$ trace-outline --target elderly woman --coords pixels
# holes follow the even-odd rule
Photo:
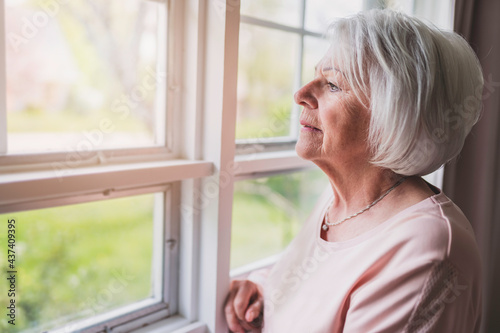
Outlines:
[[[315,78],[295,93],[295,102],[304,107],[299,121],[302,126],[296,151],[302,158],[313,161],[329,176],[330,188],[322,197],[313,213],[277,263],[269,271],[256,273],[247,280],[233,281],[224,308],[229,329],[235,332],[261,329],[266,332],[350,332],[354,333],[381,332],[437,332],[442,333],[479,332],[481,313],[480,259],[471,225],[458,207],[437,188],[424,181],[421,176],[434,171],[459,153],[469,132],[479,116],[483,81],[479,62],[466,41],[455,33],[442,31],[404,14],[386,10],[373,10],[335,22],[331,29],[331,49],[315,68]]]

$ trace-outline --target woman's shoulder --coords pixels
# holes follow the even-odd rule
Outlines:
[[[392,239],[400,243],[412,257],[424,261],[446,261],[450,262],[462,271],[470,270],[473,265],[479,264],[479,253],[472,227],[463,212],[442,192],[428,198],[398,214],[388,226],[385,232],[390,234]]]

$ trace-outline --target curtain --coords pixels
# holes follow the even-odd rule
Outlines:
[[[444,168],[443,190],[463,211],[470,221],[475,231],[483,262],[483,316],[481,332],[500,332],[500,37],[500,0],[455,0],[454,29],[467,39],[476,52],[481,63],[485,80],[483,95],[484,109],[480,120],[470,134],[459,157]]]

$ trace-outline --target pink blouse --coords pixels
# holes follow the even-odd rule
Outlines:
[[[329,190],[319,201],[317,207],[299,234],[291,243],[280,259],[264,277],[258,273],[249,279],[262,283],[264,290],[264,332],[281,333],[347,332],[351,333],[388,332],[415,332],[464,333],[479,332],[481,313],[481,267],[479,254],[471,225],[458,207],[441,192],[406,209],[374,228],[350,240],[339,242],[327,242],[320,237],[320,227],[332,194]]]

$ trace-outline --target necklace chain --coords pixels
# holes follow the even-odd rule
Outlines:
[[[374,201],[356,213],[349,216],[339,221],[335,222],[330,222],[328,216],[328,212],[330,209],[333,202],[328,206],[325,216],[325,223],[322,228],[326,231],[330,228],[327,226],[335,226],[340,224],[361,214],[365,212],[375,205],[391,192],[393,190],[407,179],[404,177],[397,181],[390,189],[389,189]]]

